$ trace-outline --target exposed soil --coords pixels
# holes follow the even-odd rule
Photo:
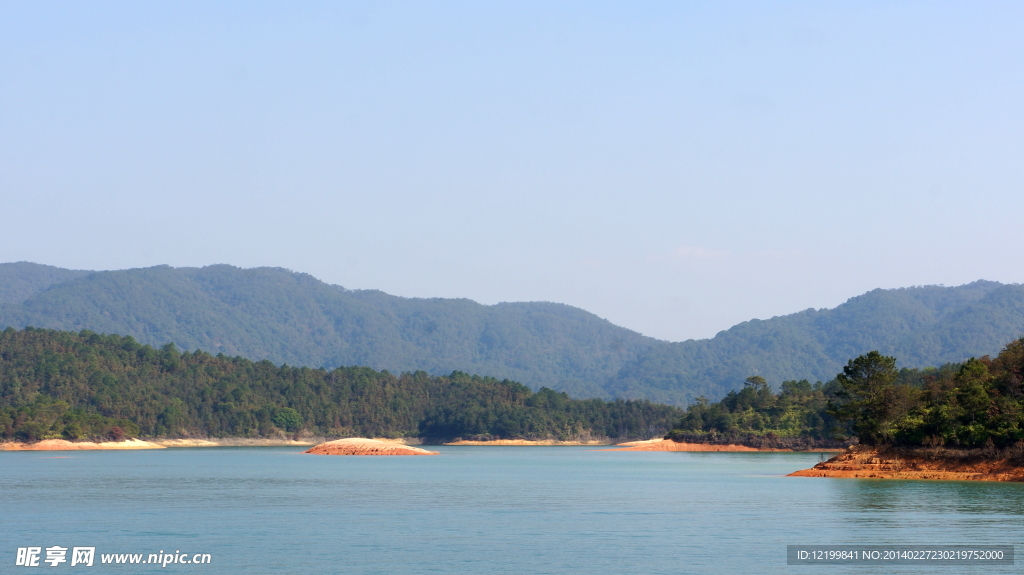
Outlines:
[[[763,435],[748,433],[723,434],[714,432],[708,433],[684,432],[675,430],[664,438],[682,443],[745,446],[761,451],[809,451],[818,452],[822,451],[841,452],[849,445],[857,443],[855,438],[843,439],[817,438],[804,436],[792,437],[781,437],[771,433]]]
[[[788,476],[803,477],[857,478],[938,480],[979,481],[1024,481],[1024,463],[1018,458],[996,451],[974,450],[951,450],[939,448],[919,448],[913,449],[881,448],[869,446],[852,446],[844,452],[811,468],[794,472]]]

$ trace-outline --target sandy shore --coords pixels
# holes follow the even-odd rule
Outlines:
[[[650,440],[617,444],[614,449],[609,449],[601,451],[649,451],[672,452],[704,452],[763,451],[759,449],[740,445],[720,445],[676,442],[672,440],[658,438]]]
[[[756,448],[742,445],[728,444],[711,444],[678,442],[668,439],[656,438],[654,439],[617,444],[614,449],[609,449],[601,451],[653,451],[676,452],[792,452],[792,449]],[[829,452],[840,451],[833,449],[813,449],[814,452],[824,451]]]
[[[51,439],[33,443],[11,442],[0,443],[0,450],[9,451],[59,451],[82,450],[129,450],[152,449],[164,449],[164,446],[151,442],[134,439],[130,439],[119,442],[75,442],[59,439]]]
[[[437,452],[410,446],[398,442],[365,438],[346,438],[322,443],[304,452],[308,454],[335,455],[437,455]]]
[[[153,443],[166,447],[211,447],[266,446],[305,446],[314,445],[319,442],[313,439],[307,440],[297,440],[266,438],[211,438],[207,439],[166,439],[152,440]]]
[[[166,447],[207,447],[218,446],[219,444],[211,441],[195,439],[164,439],[162,440],[153,440],[153,443]]]
[[[896,451],[880,450],[867,446],[853,446],[840,454],[811,468],[788,474],[792,477],[858,478],[979,481],[1004,481],[1017,482],[1024,481],[1024,470],[1018,462],[1012,462],[1005,459],[989,459],[971,458],[953,459],[939,455],[933,450]]]
[[[532,440],[512,439],[510,440],[501,440],[479,441],[462,440],[453,442],[446,443],[443,445],[460,446],[543,446],[566,446],[609,445],[605,442],[596,440],[586,442],[574,441],[542,440]]]
[[[45,440],[33,443],[17,442],[0,442],[0,451],[46,451],[69,450],[120,450],[207,447],[220,447],[311,446],[326,442],[326,438],[315,437],[298,440],[275,438],[213,438],[201,439],[189,438],[141,440],[131,439],[121,442],[103,442],[71,441],[60,439]],[[419,444],[419,439],[396,439],[380,438],[373,441],[400,444]]]

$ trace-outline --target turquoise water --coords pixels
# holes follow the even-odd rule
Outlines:
[[[295,448],[202,448],[128,452],[0,452],[0,573],[42,572],[263,574],[398,573],[420,574],[475,573],[543,574],[820,573],[822,566],[786,566],[786,544],[1014,544],[1024,553],[1024,484],[783,478],[783,474],[815,464],[819,454],[604,452],[585,447],[441,447],[439,457],[348,457],[303,455]],[[96,546],[95,566],[14,567],[17,547]],[[161,552],[211,553],[212,565],[100,565],[100,555]],[[1016,566],[886,566],[886,573],[1020,573],[1020,560]],[[875,573],[877,566],[827,566],[827,573]]]

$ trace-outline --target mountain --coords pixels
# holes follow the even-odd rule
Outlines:
[[[87,275],[92,272],[79,270],[69,270],[56,267],[25,262],[0,264],[0,305],[7,304],[20,304],[33,295],[55,284]]]
[[[1024,334],[1024,285],[979,281],[959,287],[929,286],[867,292],[836,307],[741,323],[709,339],[667,343],[624,329],[579,308],[549,302],[503,303],[487,306],[466,299],[402,298],[374,290],[351,290],[324,283],[309,275],[276,268],[242,269],[226,265],[191,268],[156,267],[116,271],[82,272],[23,262],[0,265],[0,326],[27,326],[128,335],[153,346],[173,342],[182,347],[301,366],[324,367],[359,365],[396,372],[421,370],[438,375],[457,370],[519,381],[535,389],[545,386],[579,397],[638,398],[683,406],[701,394],[715,399],[738,387],[748,375],[762,375],[774,384],[791,379],[830,380],[850,358],[874,349],[900,358],[906,367],[932,366],[998,352],[1005,343]]]
[[[0,328],[31,326],[63,330],[82,330],[129,335],[154,346],[174,341],[180,347],[313,367],[358,365],[398,372],[422,370],[439,375],[458,370],[521,381],[535,388],[546,386],[566,391],[578,397],[610,397],[599,385],[615,375],[621,366],[658,341],[614,325],[578,308],[555,303],[509,303],[487,306],[466,299],[407,299],[372,290],[353,291],[321,282],[311,276],[274,268],[241,269],[225,265],[177,269],[166,266],[118,271],[95,272],[47,286],[24,264],[0,264],[0,269],[14,265],[21,274],[21,284],[41,286],[34,295],[17,303],[0,305]],[[39,274],[50,272],[40,265]]]
[[[745,377],[756,373],[777,384],[783,380],[804,379],[827,381],[835,377],[848,360],[873,349],[900,358],[902,367],[928,367],[998,353],[1007,342],[1024,335],[1024,286],[983,281],[956,287],[928,286],[887,290],[877,289],[851,299],[834,309],[808,310],[767,320],[751,320],[737,325],[707,340],[692,340],[655,346],[624,366],[604,388],[616,397],[645,397],[654,401],[673,402],[681,388],[713,398],[738,387]]]

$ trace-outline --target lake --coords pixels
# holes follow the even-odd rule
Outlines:
[[[44,452],[0,452],[0,573],[36,572],[260,574],[265,573],[552,574],[876,573],[877,565],[806,566],[786,565],[786,545],[836,544],[1019,545],[1024,528],[1024,484],[785,478],[783,474],[816,464],[818,453],[709,453],[601,452],[592,447],[502,447],[440,446],[440,456],[358,457],[303,455],[300,448],[176,448],[148,451]],[[209,553],[211,564],[101,564],[101,555],[159,554],[189,557]],[[33,546],[68,548],[68,561],[54,568],[41,562],[38,568],[15,567],[17,549]],[[1019,573],[1019,566],[942,566],[894,565],[883,570],[892,573]],[[70,566],[70,548],[96,547],[94,566]]]

